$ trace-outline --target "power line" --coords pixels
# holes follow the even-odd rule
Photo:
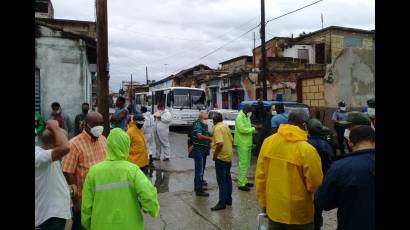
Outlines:
[[[210,40],[206,40],[190,39],[178,37],[171,36],[165,35],[153,34],[142,32],[132,30],[128,29],[118,28],[113,28],[111,29],[115,29],[123,31],[129,32],[146,36],[153,37],[161,39],[169,39],[180,40],[196,42],[210,42]]]
[[[207,57],[225,47],[235,41],[242,37],[248,33],[252,31],[260,26],[260,22],[258,25],[253,27],[238,37],[229,41],[223,45],[217,48],[203,56],[187,65],[181,68],[179,71],[191,65],[191,64],[201,60]],[[269,22],[273,21],[290,14],[318,3],[324,0],[320,0],[304,6],[295,10],[289,12],[279,16],[271,19],[266,22],[265,25]]]
[[[265,25],[271,21],[275,20],[290,14],[296,12],[300,10],[308,7],[318,3],[324,0],[320,0],[315,2],[314,2],[310,4],[304,6],[295,10],[294,10],[282,15],[271,19],[266,22]]]

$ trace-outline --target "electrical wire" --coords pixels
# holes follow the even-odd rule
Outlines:
[[[223,45],[213,50],[205,55],[185,66],[181,67],[181,70],[177,71],[178,72],[190,65],[207,57],[225,47],[242,37],[248,33],[259,27],[261,24],[260,22],[258,25],[253,27],[247,31],[236,38],[229,41]],[[296,12],[300,10],[316,4],[325,0],[320,0],[315,2],[314,2],[297,9],[284,14],[274,18],[268,20],[265,24],[265,25],[270,22],[276,20],[285,16]]]
[[[270,22],[274,20],[276,20],[280,18],[293,13],[308,7],[316,4],[325,0],[320,0],[315,2],[314,2],[304,6],[295,10],[291,11],[287,13],[271,19],[266,22],[265,25]]]

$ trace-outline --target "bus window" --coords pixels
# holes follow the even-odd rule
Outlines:
[[[173,92],[173,108],[191,108],[189,98],[189,91],[186,89],[174,89]]]
[[[149,95],[147,97],[147,105],[150,106],[152,105],[152,97],[153,96]]]
[[[135,104],[141,104],[141,95],[137,95],[135,99]]]
[[[170,91],[167,95],[166,93],[166,105],[168,108],[171,107],[171,101],[170,103],[171,100],[170,99],[172,95]]]
[[[206,109],[205,98],[205,92],[196,90],[191,90],[190,93],[191,93],[192,107],[194,109],[199,109],[203,110]]]
[[[163,91],[158,91],[156,92],[155,93],[155,104],[157,105],[161,103],[161,104],[165,104],[165,95]]]

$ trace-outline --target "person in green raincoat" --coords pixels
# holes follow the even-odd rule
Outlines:
[[[45,129],[45,123],[40,113],[41,112],[36,111],[35,114],[35,134],[38,136],[40,136]]]
[[[107,158],[103,161],[92,166],[89,171],[84,182],[81,215],[82,226],[86,229],[97,230],[110,230],[114,229],[129,230],[144,230],[144,223],[141,209],[153,217],[158,216],[160,208],[157,196],[157,190],[147,178],[138,166],[128,161],[129,150],[130,146],[130,139],[127,133],[120,128],[113,128],[107,139]]]
[[[256,131],[255,127],[252,126],[250,119],[252,112],[251,113],[252,108],[250,104],[246,104],[243,109],[239,113],[235,121],[235,128],[234,143],[237,147],[238,156],[239,160],[238,175],[238,189],[244,191],[250,191],[250,187],[254,187],[252,183],[248,183],[247,177],[250,165],[252,145],[253,143],[253,135]]]

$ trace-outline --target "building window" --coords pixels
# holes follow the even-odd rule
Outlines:
[[[35,5],[35,11],[41,13],[48,13],[48,2],[46,1],[37,1]]]
[[[309,61],[309,50],[307,49],[298,49],[298,58],[300,59],[304,59],[308,61]]]
[[[362,45],[362,39],[358,37],[349,36],[345,36],[344,39],[344,47],[349,48],[361,47]]]
[[[323,43],[319,43],[321,44],[316,44],[315,47],[315,64],[324,64],[325,56],[325,44]]]
[[[35,70],[35,111],[41,112],[40,109],[40,91],[40,71],[37,67]]]

